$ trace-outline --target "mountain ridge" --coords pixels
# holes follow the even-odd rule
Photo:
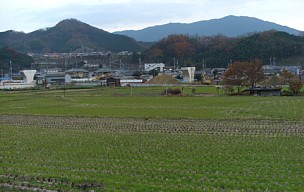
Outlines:
[[[266,31],[270,30],[274,30],[286,32],[294,35],[298,35],[303,32],[289,27],[280,25],[272,22],[266,21],[252,17],[244,16],[236,16],[230,15],[225,17],[217,19],[204,20],[191,23],[169,23],[161,25],[152,26],[139,30],[132,30],[118,31],[113,34],[119,34],[128,36],[140,41],[149,42],[158,41],[170,35],[175,34],[181,34],[195,36],[195,35],[202,36],[209,36],[216,35],[220,34],[229,37],[235,37],[251,33]]]
[[[59,52],[90,51],[100,51],[104,50],[109,51],[140,51],[144,49],[141,44],[135,40],[129,37],[123,35],[113,34],[92,26],[88,24],[82,22],[75,19],[65,19],[56,24],[55,26],[44,29],[37,30],[29,33],[25,33],[13,31],[12,30],[0,33],[0,47],[11,47],[21,52]]]

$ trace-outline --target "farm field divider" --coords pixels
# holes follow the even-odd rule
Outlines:
[[[0,115],[0,123],[4,125],[6,124],[21,127],[57,128],[56,129],[91,131],[95,130],[109,132],[146,132],[181,133],[200,133],[204,134],[209,133],[215,134],[219,133],[226,134],[242,134],[240,135],[249,134],[263,134],[276,135],[280,134],[285,135],[304,135],[304,122],[300,121],[265,120],[255,119],[177,119],[130,118],[89,117],[65,116],[22,115]]]

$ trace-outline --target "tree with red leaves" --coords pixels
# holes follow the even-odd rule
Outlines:
[[[255,61],[243,62],[235,62],[231,64],[230,64],[228,68],[224,74],[224,84],[233,86],[237,86],[238,90],[238,94],[243,86],[251,86],[251,88],[255,87],[257,83],[263,80],[264,76],[262,68],[262,64],[260,60],[253,60]]]

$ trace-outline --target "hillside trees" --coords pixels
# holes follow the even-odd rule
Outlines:
[[[284,32],[274,31],[266,31],[236,38],[231,38],[220,35],[205,37],[191,37],[183,35],[171,35],[152,46],[150,49],[146,50],[143,58],[146,62],[157,61],[165,63],[171,63],[173,62],[172,58],[177,58],[181,62],[186,64],[185,60],[191,61],[191,64],[195,65],[200,70],[202,62],[204,60],[208,67],[212,68],[217,67],[227,67],[227,64],[236,61],[244,61],[253,60],[257,58],[264,63],[268,63],[270,58],[275,58],[278,63],[284,59],[296,57],[300,59],[304,59],[303,55],[304,51],[304,37],[292,35]],[[186,65],[190,65],[188,61]],[[154,54],[156,53],[162,53],[160,54]]]
[[[200,44],[198,51],[197,49],[198,54],[196,60],[201,62],[203,58],[205,62],[206,62],[209,67],[227,67],[227,65],[230,61],[231,60],[235,60],[233,56],[233,52],[235,45],[235,38],[231,38],[220,35],[215,35],[217,36],[206,37],[202,37],[198,40]]]
[[[12,66],[13,71],[16,72],[19,70],[24,69],[29,69],[34,61],[32,57],[31,57],[26,54],[20,53],[13,49],[6,47],[0,49],[0,69],[3,69],[4,74],[9,72],[9,65],[10,61],[11,61],[13,65]]]
[[[189,61],[189,58],[193,63],[193,59],[195,56],[196,51],[199,44],[197,43],[192,39],[183,35],[171,35],[166,38],[163,39],[158,43],[153,46],[148,50],[144,53],[146,62],[163,62],[172,63],[172,59],[175,58],[182,62],[185,61]]]
[[[55,52],[62,53],[67,52],[90,51],[113,51],[117,52],[122,51],[135,51],[133,52],[141,51],[144,49],[143,45],[131,38],[121,35],[112,34],[84,23],[75,19],[68,19],[60,22],[55,26],[45,29],[37,30],[33,32],[25,34],[23,33],[17,33],[12,31],[6,32],[0,32],[0,47],[11,47],[23,53],[27,52],[40,53]]]

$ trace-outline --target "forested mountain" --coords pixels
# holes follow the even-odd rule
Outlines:
[[[228,63],[235,61],[245,61],[255,59],[263,60],[263,64],[269,64],[270,58],[278,63],[283,63],[288,60],[293,64],[304,64],[304,36],[293,35],[286,32],[272,30],[257,33],[253,33],[237,37],[229,37],[221,35],[205,36],[193,35],[171,35],[154,44],[152,47],[144,51],[142,55],[134,54],[133,64],[137,63],[140,57],[144,63],[153,62],[163,62],[167,65],[173,64],[174,60],[181,66],[194,66],[201,67],[202,63],[206,63],[208,67],[227,67]],[[26,52],[44,53],[49,52],[75,52],[98,51],[143,51],[148,44],[141,43],[122,35],[115,35],[91,26],[74,19],[69,19],[59,22],[56,26],[42,30],[38,30],[27,34],[13,31],[9,31],[0,33],[0,48],[2,47],[0,56],[1,60],[1,68],[8,69],[9,60],[12,60],[16,68],[20,64],[22,69],[27,68],[32,61],[27,55],[18,55],[17,51],[25,53]],[[21,62],[15,62],[16,58],[24,58],[18,60]]]
[[[70,52],[77,51],[81,52],[90,51],[139,51],[143,50],[143,46],[133,39],[126,36],[113,34],[91,26],[75,19],[67,19],[59,22],[56,26],[42,30],[38,30],[27,34],[13,31],[8,31],[0,33],[0,47],[11,47],[21,52],[33,52],[37,53],[52,52]]]
[[[295,57],[300,58],[304,65],[304,37],[292,35],[285,32],[271,31],[267,31],[265,32],[258,33],[251,35],[234,38],[218,35],[217,36],[201,37],[192,37],[181,35],[172,35],[165,38],[144,52],[144,56],[145,62],[163,62],[169,64],[173,64],[173,58],[179,61],[179,66],[196,66],[200,69],[203,62],[207,64],[207,67],[227,67],[228,63],[235,61],[246,61],[256,59],[262,60],[263,64],[269,64],[271,59],[279,63],[288,58]]]
[[[128,36],[133,38],[139,41],[149,42],[158,41],[170,35],[175,34],[181,34],[193,36],[197,35],[200,36],[211,36],[220,34],[226,36],[231,37],[235,37],[246,34],[255,32],[259,32],[271,30],[283,31],[290,34],[299,35],[301,32],[295,29],[284,26],[279,25],[275,23],[265,21],[255,18],[243,16],[238,17],[236,16],[227,16],[227,17],[196,22],[187,24],[183,23],[171,23],[150,27],[140,30],[129,30],[125,31],[115,32],[115,34],[119,34]]]
[[[1,48],[0,51],[0,69],[4,70],[3,71],[3,73],[8,73],[10,68],[10,60],[12,63],[12,68],[14,72],[18,72],[20,70],[25,69],[29,69],[34,61],[32,57],[28,56],[27,54],[19,53],[15,50],[10,48],[5,47],[7,48]]]

